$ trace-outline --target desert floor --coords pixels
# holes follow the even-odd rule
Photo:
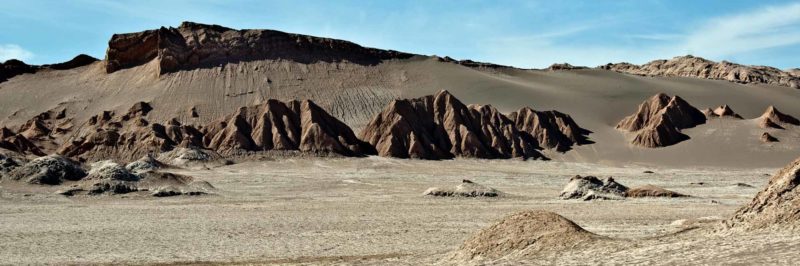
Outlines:
[[[613,257],[598,257],[589,252],[576,252],[551,260],[530,263],[645,263],[649,264],[790,262],[800,246],[800,236],[778,232],[758,234],[728,235],[684,234],[659,239],[653,237],[680,231],[678,219],[726,218],[753,197],[776,169],[673,169],[636,166],[613,167],[591,164],[505,160],[483,160],[421,161],[372,157],[363,159],[323,158],[250,162],[206,170],[173,170],[213,183],[218,190],[215,195],[162,198],[135,195],[68,198],[48,191],[31,192],[2,183],[0,191],[0,264],[185,264],[266,264],[270,263],[419,264],[441,263],[471,234],[514,211],[529,209],[543,209],[556,212],[574,221],[589,231],[618,239],[622,245],[603,251]],[[588,202],[559,200],[557,196],[570,177],[576,175],[612,176],[626,186],[651,184],[694,196],[687,199],[636,199]],[[469,179],[507,193],[506,197],[494,199],[425,197],[421,193],[432,186],[445,187],[457,185],[463,179]]]

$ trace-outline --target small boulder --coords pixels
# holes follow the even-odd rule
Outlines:
[[[586,200],[595,199],[618,199],[623,197],[628,188],[618,183],[611,177],[601,180],[599,178],[592,176],[583,176],[577,175],[572,178],[561,192],[559,197],[562,199],[582,199]]]

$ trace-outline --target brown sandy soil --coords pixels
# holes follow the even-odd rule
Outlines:
[[[196,197],[155,198],[138,196],[68,197],[17,187],[7,181],[0,184],[0,264],[63,264],[67,263],[150,264],[360,264],[418,264],[447,263],[448,255],[472,234],[510,213],[521,210],[542,209],[558,213],[593,233],[618,239],[614,245],[597,245],[588,251],[570,252],[536,261],[497,261],[493,263],[579,264],[788,263],[800,246],[800,236],[783,232],[767,232],[732,234],[712,234],[697,230],[662,238],[652,237],[679,231],[693,219],[728,217],[764,186],[774,168],[753,168],[742,170],[714,168],[613,167],[594,164],[511,160],[481,160],[423,161],[371,157],[362,159],[284,159],[246,163],[207,170],[173,170],[214,184],[219,194]],[[636,199],[588,202],[558,199],[559,190],[576,174],[610,176],[631,187],[650,184],[696,197],[676,199]],[[447,198],[422,196],[428,187],[453,185],[466,178],[507,193],[502,198]],[[755,187],[736,186],[744,182]],[[642,174],[651,169],[654,174]]]

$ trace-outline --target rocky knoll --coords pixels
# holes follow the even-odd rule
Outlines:
[[[81,54],[66,62],[48,65],[36,66],[38,65],[29,65],[19,60],[12,59],[0,64],[0,82],[3,82],[17,75],[28,73],[35,73],[40,70],[45,69],[62,70],[74,68],[87,65],[99,60],[86,54]]]
[[[800,125],[800,120],[792,116],[783,113],[779,111],[773,106],[769,106],[761,116],[757,118],[757,119],[761,128],[769,128],[784,129],[786,125],[793,125],[797,126]]]
[[[286,103],[275,100],[269,100],[265,103],[250,107],[243,107],[235,114],[227,116],[203,128],[204,143],[208,148],[225,154],[244,151],[289,150],[297,150],[309,152],[328,152],[351,156],[356,156],[374,154],[374,149],[368,144],[358,139],[349,127],[309,100],[301,102],[293,101]]]
[[[384,60],[410,58],[412,54],[363,47],[347,41],[287,33],[271,30],[237,30],[215,25],[209,25],[190,22],[184,22],[177,28],[164,28],[134,33],[112,35],[106,55],[106,69],[108,73],[146,63],[156,58],[160,74],[185,69],[216,66],[223,63],[256,60],[281,59],[304,63],[346,61],[359,64],[374,65]]]
[[[631,132],[635,134],[631,144],[638,146],[652,148],[669,146],[680,142],[689,138],[688,136],[680,132],[681,129],[690,128],[707,122],[704,114],[681,98],[677,96],[671,97],[662,93],[653,96],[640,105],[635,113],[625,118],[617,124],[616,128],[625,131]]]
[[[718,107],[712,111],[709,115],[713,117],[727,117],[739,119],[744,119],[740,115],[733,111],[731,107],[726,104]]]
[[[537,139],[539,146],[549,149],[554,149],[558,151],[563,152],[570,150],[575,145],[583,145],[595,143],[588,139],[588,135],[593,132],[582,128],[568,115],[554,110],[548,111],[537,111],[525,106],[519,110],[508,115],[508,116],[515,124],[517,128],[521,131],[529,133]]]
[[[800,159],[797,159],[771,177],[766,187],[757,194],[751,202],[736,212],[733,217],[726,221],[727,227],[746,229],[758,229],[772,227],[779,227],[783,229],[800,229],[800,186]]]
[[[668,60],[655,60],[643,65],[636,65],[628,63],[607,64],[599,68],[619,72],[639,75],[650,76],[689,77],[724,80],[741,83],[759,83],[783,86],[794,88],[800,88],[800,76],[771,67],[765,66],[750,66],[737,64],[725,61],[720,62],[716,62],[689,55],[676,57]]]
[[[480,106],[476,105],[466,106],[444,89],[436,94],[414,99],[394,100],[364,128],[360,134],[361,139],[373,145],[381,156],[405,158],[438,159],[446,159],[458,156],[482,158],[541,158],[535,138],[529,134],[517,129],[514,122],[491,106],[487,105]]]

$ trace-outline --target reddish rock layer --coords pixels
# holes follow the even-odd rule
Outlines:
[[[582,128],[568,115],[557,111],[536,111],[528,107],[524,107],[517,111],[509,114],[509,118],[513,121],[519,130],[530,134],[536,138],[539,146],[548,149],[554,149],[558,151],[563,152],[570,150],[575,145],[582,145],[595,143],[588,139],[588,134],[593,132]]]
[[[800,120],[792,116],[783,113],[779,111],[773,106],[769,106],[762,115],[758,118],[762,126],[772,127],[769,125],[781,125],[781,124],[785,125],[790,124],[795,126],[800,125]]]

